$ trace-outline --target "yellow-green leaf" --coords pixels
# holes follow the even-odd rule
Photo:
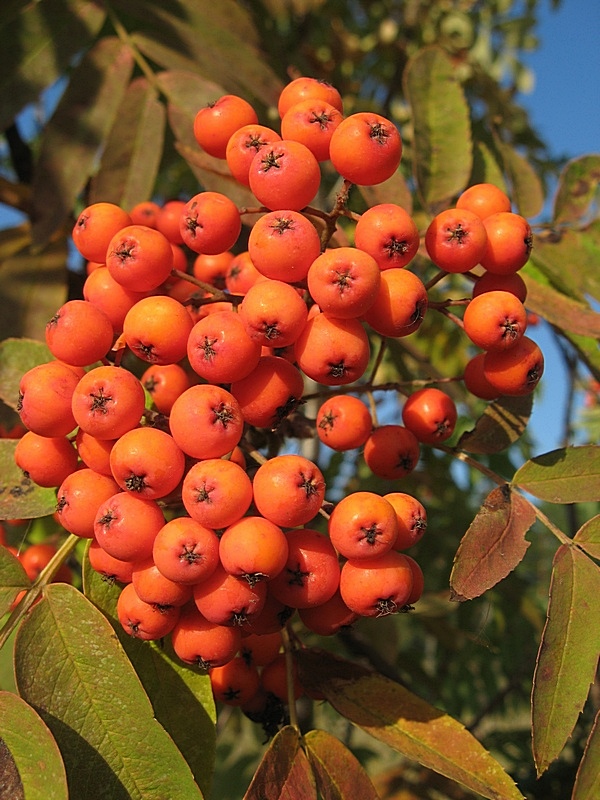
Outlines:
[[[518,469],[513,477],[512,484],[547,502],[560,503],[592,502],[600,500],[600,446],[586,445],[557,449],[531,459]]]
[[[557,328],[577,334],[596,338],[600,338],[600,314],[592,310],[587,304],[573,299],[546,284],[540,283],[527,274],[523,274],[527,289],[527,295],[526,304],[528,309],[538,314]]]
[[[536,519],[535,509],[525,498],[512,492],[508,485],[494,488],[487,497],[471,525],[463,537],[456,554],[450,580],[454,600],[467,600],[479,596],[504,578],[521,562],[530,543],[525,539],[525,535]]]
[[[600,567],[573,546],[561,545],[554,559],[546,624],[542,635],[534,677],[532,700],[532,719],[533,753],[538,775],[543,773],[558,756],[571,733],[584,704],[595,676],[600,654],[600,608],[597,599],[600,594]]]
[[[0,514],[0,519],[30,519],[45,516],[54,512],[56,508],[56,493],[54,489],[38,487],[15,463],[15,451],[17,444],[17,440],[9,439],[0,439]]]
[[[554,202],[553,218],[555,222],[579,223],[586,218],[594,201],[597,197],[598,187],[600,180],[600,155],[593,154],[582,156],[567,163],[560,176],[558,187]]]
[[[544,202],[544,191],[540,180],[535,170],[527,160],[511,147],[497,140],[496,144],[504,162],[504,167],[511,185],[510,196],[518,211],[524,217],[535,217],[542,211]]]
[[[472,143],[468,104],[452,63],[444,51],[437,47],[428,47],[421,50],[408,62],[404,75],[405,93],[412,107],[414,132],[414,157],[413,168],[418,190],[425,206],[432,213],[448,205],[467,185],[472,169]]]
[[[41,601],[33,607],[20,626],[15,643],[15,673],[19,694],[36,709],[58,742],[66,767],[70,797],[91,800],[164,800],[171,797],[180,800],[201,800],[202,796],[183,757],[168,734],[155,718],[153,708],[138,679],[109,622],[77,589],[67,584],[56,583],[46,587]]]
[[[343,660],[324,651],[304,649],[296,653],[300,677],[307,689],[321,692],[339,713],[374,737],[411,759],[449,778],[486,798],[497,800],[522,800],[522,796],[510,777],[472,734],[459,722],[390,679],[356,664]]]
[[[5,546],[0,546],[0,618],[9,610],[12,603],[20,591],[26,589],[31,585],[26,573],[20,561]]]
[[[600,794],[600,712],[598,712],[588,739],[577,773],[573,791],[572,800],[595,800]]]
[[[600,515],[596,515],[582,526],[577,532],[574,537],[574,541],[589,554],[596,558],[600,558]]]
[[[8,692],[0,692],[0,741],[4,741],[16,765],[26,800],[68,800],[67,780],[64,766],[58,746],[47,726],[33,708],[15,694]]]
[[[21,378],[25,372],[34,367],[51,360],[52,356],[45,342],[29,339],[10,338],[0,342],[0,399],[12,408],[16,410],[19,394],[19,385]]]

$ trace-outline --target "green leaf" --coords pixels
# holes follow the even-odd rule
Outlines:
[[[562,330],[585,336],[600,338],[600,314],[594,311],[586,304],[570,298],[548,285],[540,283],[527,274],[523,274],[527,289],[526,305],[528,309],[538,314],[553,325]]]
[[[538,775],[542,774],[558,756],[571,733],[584,704],[596,672],[600,650],[600,607],[597,602],[600,591],[600,568],[584,554],[571,546],[561,545],[556,553],[553,565],[547,618],[541,641],[535,670],[532,697],[532,718],[533,752]]]
[[[576,533],[573,540],[590,555],[596,558],[600,558],[600,515],[597,515],[584,524]]]
[[[18,401],[20,380],[23,374],[34,367],[52,360],[52,355],[44,342],[28,339],[10,338],[0,342],[0,399],[16,411]]]
[[[600,794],[600,712],[598,712],[586,744],[583,756],[580,762],[577,773],[572,796],[572,800],[595,800]]]
[[[22,785],[27,800],[68,800],[66,773],[59,749],[50,731],[34,709],[17,696],[9,692],[0,692],[0,740],[3,740],[15,762]]]
[[[482,454],[491,454],[504,451],[522,435],[525,430],[532,411],[533,397],[531,394],[520,397],[505,396],[489,404],[477,421],[473,429],[462,434],[456,447],[469,453]]]
[[[0,618],[10,609],[11,605],[19,592],[28,588],[31,584],[29,579],[19,559],[10,552],[6,547],[0,546]]]
[[[573,334],[565,333],[565,337],[571,344],[587,368],[595,379],[600,381],[600,351],[597,340],[590,337],[584,337]]]
[[[410,189],[404,177],[398,169],[389,179],[379,184],[371,186],[361,186],[357,187],[360,193],[369,207],[379,204],[386,203],[393,203],[402,207],[407,213],[412,214],[413,202]]]
[[[6,439],[0,439],[0,473],[2,477],[0,481],[0,519],[30,519],[45,516],[53,513],[56,509],[56,493],[54,489],[39,487],[16,466],[14,455],[18,440]]]
[[[378,740],[383,742],[404,755],[485,797],[497,800],[522,800],[522,796],[509,776],[500,765],[458,721],[426,702],[397,683],[360,665],[345,661],[324,651],[313,649],[304,649],[296,653],[300,678],[308,690],[322,693],[340,714]]]
[[[41,91],[54,82],[62,75],[74,56],[86,47],[99,31],[106,17],[106,12],[100,5],[92,0],[44,0],[44,3],[4,2],[0,14],[0,39],[3,43],[0,49],[0,95],[2,99],[0,115],[0,130],[5,130],[20,110],[29,103],[37,100]]]
[[[585,155],[566,163],[559,178],[559,183],[554,202],[553,219],[555,223],[579,223],[587,217],[593,203],[597,198],[600,179],[600,155]]]
[[[318,800],[314,779],[308,759],[301,747],[299,733],[291,726],[286,726],[276,734],[265,753],[256,771],[243,800]]]
[[[209,676],[181,662],[174,653],[169,639],[159,642],[144,642],[128,635],[117,619],[116,606],[121,589],[118,585],[106,581],[90,567],[87,551],[82,564],[84,593],[112,624],[152,704],[156,718],[168,732],[183,755],[204,795],[208,795],[214,766],[216,743],[216,711]]]
[[[536,516],[534,507],[524,498],[512,492],[507,484],[492,490],[462,539],[456,554],[450,580],[453,600],[467,600],[479,596],[503,579],[521,562],[530,543],[525,539],[525,535],[534,523]]]
[[[405,93],[412,107],[414,134],[414,173],[418,190],[426,207],[433,213],[449,204],[451,200],[465,188],[470,177],[472,166],[472,146],[468,104],[452,63],[443,50],[437,47],[429,47],[419,51],[408,63],[404,75]]]
[[[304,738],[307,752],[315,777],[319,793],[322,800],[354,800],[358,797],[362,800],[378,800],[378,795],[368,775],[352,752],[335,737],[323,730],[310,730]]]
[[[504,167],[511,185],[510,195],[517,208],[519,214],[527,218],[534,217],[541,213],[544,203],[544,192],[540,179],[531,164],[511,147],[497,140],[496,144],[504,162]]]
[[[56,583],[46,587],[42,599],[23,620],[15,641],[15,672],[19,694],[37,710],[52,732],[59,745],[66,767],[70,797],[92,800],[162,800],[173,797],[183,800],[200,800],[202,796],[183,757],[154,715],[152,707],[109,622],[78,590],[67,584]]]
[[[479,183],[490,183],[496,186],[508,195],[509,191],[501,168],[494,153],[484,142],[476,141],[473,146],[473,169],[469,184],[473,185]]]
[[[140,202],[150,199],[153,192],[163,149],[166,113],[164,105],[158,100],[154,89],[145,78],[141,77],[133,81],[128,88],[116,116],[117,121],[110,132],[102,158],[100,170],[91,183],[90,202],[112,202],[128,210]]]
[[[591,297],[600,300],[600,272],[598,268],[600,257],[600,221],[596,221],[583,230],[562,229],[534,236],[534,244],[530,260],[541,273],[556,289],[577,300],[585,302]],[[525,274],[529,271],[526,265]],[[568,264],[569,268],[564,267]]]
[[[33,240],[36,247],[45,244],[54,232],[66,222],[77,197],[96,168],[98,153],[114,123],[118,109],[130,79],[133,66],[133,57],[129,47],[116,38],[106,37],[99,40],[86,54],[74,72],[55,112],[43,131],[40,152],[32,187],[33,219]]]
[[[57,309],[67,298],[67,242],[64,237],[50,243],[43,251],[32,253],[29,240],[26,247],[5,260],[1,265],[0,302],[3,312],[0,321],[0,338],[23,337],[43,339],[46,325]]]
[[[528,492],[538,498],[553,503],[595,502],[600,499],[600,446],[584,445],[557,449],[531,459],[518,469],[513,477],[512,485]]]

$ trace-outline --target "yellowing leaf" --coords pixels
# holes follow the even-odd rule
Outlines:
[[[572,800],[595,800],[600,794],[600,711],[596,716],[596,718],[588,739],[577,773],[572,798]]]
[[[405,93],[412,107],[414,134],[414,172],[418,190],[426,207],[433,213],[449,204],[451,200],[465,188],[470,177],[472,166],[472,143],[468,104],[452,63],[444,51],[437,47],[428,47],[421,50],[408,62],[404,75]]]
[[[600,567],[573,546],[561,545],[554,559],[546,624],[542,635],[534,677],[532,708],[533,753],[538,775],[543,773],[558,756],[571,733],[583,706],[596,673],[600,651],[600,608],[597,599],[600,594]]]
[[[600,558],[600,515],[597,515],[584,524],[577,532],[574,537],[574,541],[590,555],[596,558]]]
[[[600,314],[592,310],[587,304],[573,299],[549,286],[536,281],[527,274],[523,274],[527,289],[527,295],[526,304],[528,309],[537,313],[550,323],[563,330],[580,335],[600,338]]]
[[[276,734],[263,757],[244,796],[244,800],[317,800],[317,793],[314,780],[308,759],[299,745],[299,733],[291,726],[286,726]]]
[[[600,499],[600,446],[586,445],[557,449],[529,460],[513,476],[512,485],[518,487],[543,500],[554,503],[594,502]]]
[[[464,432],[456,447],[469,453],[482,454],[491,454],[504,451],[523,434],[531,414],[533,402],[532,394],[521,397],[502,397],[488,405],[483,413],[476,422],[474,429]]]
[[[450,583],[454,600],[467,600],[479,596],[504,578],[521,562],[529,545],[524,536],[535,521],[536,516],[534,507],[523,497],[511,491],[507,484],[491,491],[463,538],[457,551],[450,579]]]
[[[496,139],[496,144],[503,158],[505,170],[509,177],[511,185],[510,195],[516,205],[519,214],[527,218],[536,216],[543,210],[544,198],[543,188],[539,178],[531,164],[511,147]]]
[[[67,780],[60,752],[51,732],[33,708],[15,694],[8,692],[0,692],[0,741],[4,741],[16,765],[26,800],[68,800]],[[9,797],[2,792],[5,787],[4,780],[0,786],[1,797]]]
[[[371,735],[404,755],[485,797],[497,800],[522,800],[522,796],[512,780],[499,764],[459,722],[415,695],[394,681],[356,664],[338,658],[324,651],[303,649],[296,654],[301,681],[308,690],[320,691],[340,714]]]

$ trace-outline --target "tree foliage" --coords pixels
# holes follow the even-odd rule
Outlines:
[[[534,221],[534,248],[522,273],[528,289],[527,306],[553,333],[568,370],[570,392],[588,390],[588,411],[577,419],[567,407],[563,446],[532,458],[527,430],[532,398],[503,398],[489,404],[460,392],[457,381],[471,355],[446,305],[448,295],[466,291],[460,275],[428,283],[432,313],[412,339],[389,341],[377,366],[377,382],[364,390],[408,389],[441,381],[460,404],[459,426],[447,445],[424,449],[418,469],[402,481],[401,491],[414,492],[428,509],[430,531],[414,551],[424,571],[427,590],[414,613],[367,622],[326,641],[308,633],[296,661],[305,687],[323,702],[304,702],[266,744],[250,720],[234,711],[216,713],[207,675],[180,664],[168,645],[142,643],[124,634],[115,616],[117,588],[105,585],[91,569],[84,546],[59,530],[53,518],[55,491],[36,487],[14,467],[14,440],[0,440],[0,517],[17,523],[9,532],[10,544],[54,540],[62,543],[57,555],[32,583],[9,548],[0,546],[0,797],[293,798],[407,797],[594,798],[598,790],[598,687],[600,558],[598,406],[590,387],[600,380],[600,225],[597,208],[600,154],[583,154],[559,162],[541,141],[518,100],[531,78],[519,57],[536,44],[536,1],[431,3],[424,0],[369,2],[342,0],[109,0],[8,0],[0,10],[0,124],[3,135],[0,200],[19,220],[1,231],[0,410],[4,430],[15,424],[20,374],[50,357],[43,341],[46,322],[65,299],[81,296],[83,269],[71,252],[70,232],[81,208],[102,199],[129,208],[146,199],[188,198],[201,189],[224,192],[243,208],[257,205],[249,191],[232,180],[224,162],[198,150],[192,126],[198,108],[229,92],[251,101],[264,124],[275,124],[277,95],[288,80],[300,74],[321,77],[340,89],[346,111],[373,110],[392,118],[402,133],[404,152],[400,169],[388,182],[372,187],[351,187],[349,203],[357,213],[380,201],[402,204],[422,230],[470,184],[490,181],[507,192],[519,213]],[[323,462],[332,499],[359,488],[385,493],[399,484],[373,477],[357,453]],[[318,205],[329,210],[341,188],[340,176],[325,162]],[[77,568],[76,587],[50,582],[65,559]],[[284,446],[283,437],[263,431],[257,444],[269,454]],[[421,249],[414,270],[431,278],[434,269]],[[396,400],[381,406],[380,417],[399,413]]]

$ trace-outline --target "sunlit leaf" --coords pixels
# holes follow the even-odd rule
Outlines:
[[[476,141],[473,147],[473,169],[470,184],[483,183],[490,183],[498,187],[504,192],[508,194],[509,190],[506,184],[502,170],[498,163],[497,158],[489,147],[484,142]]]
[[[76,198],[95,169],[100,148],[112,127],[133,68],[133,57],[129,47],[116,38],[106,37],[101,39],[90,49],[74,72],[53,116],[45,127],[42,137],[40,153],[34,176],[32,198],[34,215],[33,240],[36,245],[45,244],[56,229],[65,223]]]
[[[568,162],[560,175],[558,188],[554,200],[553,218],[555,222],[577,223],[586,218],[590,211],[590,206],[598,196],[598,185],[600,181],[600,155],[586,155]]]
[[[433,213],[446,205],[466,187],[472,168],[472,146],[468,104],[451,61],[441,48],[429,47],[419,51],[409,62],[404,73],[405,93],[413,110],[414,144],[414,172],[418,190],[426,207]]]
[[[574,541],[588,553],[595,558],[600,558],[600,515],[597,515],[584,524],[577,532],[574,537]]]
[[[301,681],[307,688],[323,694],[332,706],[343,716],[378,740],[383,742],[404,755],[485,797],[497,800],[515,800],[523,798],[513,781],[500,765],[459,722],[395,682],[362,666],[343,660],[324,651],[304,649],[296,653]]]
[[[317,800],[317,791],[309,762],[300,745],[298,731],[291,726],[286,726],[276,734],[265,753],[244,796],[244,800]]]
[[[163,149],[166,113],[165,107],[157,98],[155,89],[142,77],[133,81],[128,88],[116,116],[116,122],[109,135],[98,172],[91,184],[90,202],[112,202],[128,210],[138,203],[151,198],[154,188]]]
[[[170,640],[159,642],[143,642],[127,634],[117,619],[116,606],[121,589],[117,584],[108,582],[92,569],[86,554],[82,565],[84,593],[111,622],[152,704],[156,718],[168,732],[183,755],[203,793],[208,796],[214,764],[216,739],[216,711],[209,676],[181,662],[174,654]]]
[[[70,585],[58,583],[46,587],[42,599],[23,620],[15,642],[15,669],[18,689],[22,697],[36,708],[58,742],[66,767],[70,797],[113,800],[163,800],[168,797],[201,800],[202,796],[183,757],[155,717],[152,707],[109,622],[80,592]]]
[[[450,580],[453,596],[457,600],[467,600],[479,596],[504,578],[521,562],[530,543],[525,539],[525,535],[533,524],[536,517],[534,508],[526,499],[511,491],[508,485],[494,488],[487,497],[474,520],[462,539],[456,554]]]
[[[526,274],[523,275],[527,288],[526,304],[528,309],[538,314],[555,326],[566,331],[585,336],[600,338],[600,314],[594,311],[590,307],[559,292],[550,286],[536,281]]]
[[[505,170],[508,175],[511,186],[509,194],[519,213],[523,216],[528,218],[537,216],[543,210],[544,200],[544,192],[540,179],[531,164],[521,155],[508,145],[497,140],[497,146],[502,156]]]
[[[598,268],[600,257],[600,221],[596,221],[582,230],[560,229],[553,233],[534,236],[534,244],[530,259],[537,268],[557,290],[561,291],[573,298],[585,302],[590,296],[600,301],[600,272]],[[525,273],[529,272],[526,266]]]
[[[20,780],[27,800],[67,800],[69,796],[65,771],[59,749],[48,728],[33,708],[13,693],[0,691],[0,739],[6,744],[17,767]]]
[[[16,410],[19,394],[19,385],[21,378],[25,372],[34,367],[52,360],[52,356],[44,341],[10,338],[0,342],[0,398],[12,408]]]
[[[532,726],[534,759],[539,776],[559,755],[571,733],[584,704],[595,676],[600,652],[600,607],[597,601],[600,591],[600,567],[573,546],[560,545],[554,560],[546,625],[542,635],[534,677],[532,700]]]
[[[14,458],[17,440],[7,439],[0,439],[0,514],[0,519],[29,519],[48,515],[54,512],[56,508],[56,493],[54,489],[38,487],[16,464]]]
[[[462,434],[456,447],[469,453],[482,454],[490,454],[504,451],[524,433],[532,410],[533,398],[531,394],[520,397],[512,396],[502,397],[488,405],[477,421],[473,429]]]
[[[594,501],[600,500],[600,446],[586,445],[557,449],[531,459],[518,469],[513,477],[512,485],[518,487],[543,500],[554,503],[570,503]]]
[[[2,100],[0,107],[0,130],[5,130],[20,109],[37,99],[41,91],[59,78],[74,56],[85,47],[100,30],[106,15],[105,8],[92,0],[44,0],[44,3],[3,3],[0,13],[0,93]]]
[[[325,731],[319,730],[310,730],[305,737],[305,743],[319,792],[322,800],[354,800],[359,797],[363,800],[378,800],[378,795],[369,777],[354,754],[334,736]]]
[[[0,546],[0,618],[9,610],[12,603],[20,591],[26,589],[30,586],[30,582],[24,569],[20,561],[6,547]]]
[[[570,333],[565,333],[565,337],[571,344],[579,357],[595,379],[600,381],[600,350],[597,339],[589,337],[580,336]]]
[[[586,744],[583,756],[580,762],[577,773],[572,796],[572,800],[595,800],[600,794],[600,712],[598,712]]]
[[[43,339],[46,323],[67,298],[67,240],[62,238],[49,244],[44,250],[34,253],[27,247],[4,261],[0,267],[0,304],[2,308],[2,315],[0,319],[0,335],[2,339],[19,336]]]

